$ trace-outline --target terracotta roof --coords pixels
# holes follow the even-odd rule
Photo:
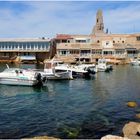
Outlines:
[[[56,39],[72,39],[71,35],[63,34],[57,34]]]

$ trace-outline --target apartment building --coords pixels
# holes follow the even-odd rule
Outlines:
[[[76,62],[80,61],[89,62],[95,62],[100,58],[104,58],[116,60],[122,60],[126,59],[129,60],[132,58],[139,57],[140,51],[140,34],[109,34],[106,32],[104,32],[104,27],[102,10],[98,10],[96,17],[96,23],[92,30],[91,34],[87,35],[77,35],[61,34],[57,34],[54,40],[55,40],[56,46],[56,57],[60,60],[64,61],[65,62]]]

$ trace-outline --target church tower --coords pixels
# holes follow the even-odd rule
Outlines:
[[[96,24],[93,29],[92,32],[92,34],[104,34],[104,26],[103,19],[102,10],[98,10],[96,16]]]

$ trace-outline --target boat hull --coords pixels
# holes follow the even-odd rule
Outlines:
[[[130,64],[133,66],[140,66],[140,58],[135,59],[131,60]]]
[[[113,70],[113,66],[111,65],[97,65],[97,68],[99,72],[108,72]]]
[[[45,77],[49,80],[69,80],[73,79],[72,74],[71,72],[58,72],[53,74],[45,73],[44,72],[43,77]]]
[[[89,78],[90,77],[90,73],[88,71],[76,66],[70,66],[64,65],[60,65],[54,68],[56,69],[54,70],[59,71],[70,71],[71,73],[71,77],[76,78]]]
[[[136,62],[132,62],[132,64],[131,62],[132,66],[140,66],[140,63]]]
[[[28,86],[34,86],[40,83],[36,80],[26,80],[22,79],[10,78],[0,78],[0,84],[9,85],[15,85]]]

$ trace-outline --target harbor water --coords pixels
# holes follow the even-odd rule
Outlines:
[[[100,138],[105,135],[110,134],[121,135],[124,124],[130,121],[135,121],[139,122],[139,119],[136,118],[136,114],[140,112],[140,67],[135,67],[127,65],[117,65],[119,66],[114,66],[114,70],[112,72],[108,73],[101,72],[95,75],[95,77],[89,80],[83,79],[79,79],[59,81],[48,81],[47,86],[39,88],[23,86],[14,86],[0,85],[0,138],[31,138],[37,136],[50,136],[58,138]],[[126,105],[128,101],[136,101],[139,105],[135,108],[130,108]],[[31,68],[42,68],[42,66],[28,65],[21,65],[18,67]],[[0,71],[4,70],[6,64],[0,64]]]

